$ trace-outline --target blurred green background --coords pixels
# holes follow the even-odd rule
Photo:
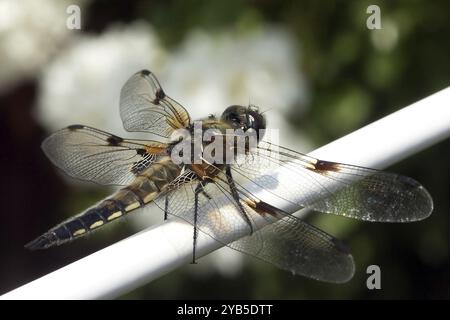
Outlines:
[[[5,292],[111,244],[141,229],[139,221],[118,223],[88,238],[68,245],[39,252],[27,252],[23,245],[65,218],[77,213],[107,195],[112,190],[68,181],[53,167],[40,150],[40,142],[54,129],[84,120],[103,129],[119,133],[117,96],[124,79],[143,67],[156,71],[169,87],[166,91],[191,110],[207,115],[235,103],[257,102],[276,123],[287,120],[291,145],[300,139],[307,152],[448,86],[450,82],[450,2],[417,0],[405,1],[158,1],[0,1],[0,136],[3,142],[0,154],[2,177],[0,181],[0,294]],[[184,267],[122,297],[126,299],[179,298],[369,299],[450,298],[450,203],[448,193],[450,181],[450,141],[445,141],[388,169],[419,180],[433,196],[436,210],[426,221],[409,224],[383,224],[359,222],[340,217],[313,215],[311,222],[348,243],[352,249],[357,269],[354,278],[348,284],[336,285],[323,283],[290,274],[249,258],[237,261],[232,273],[220,270],[211,258],[199,261],[199,265]],[[366,267],[372,264],[380,265],[382,273],[382,291],[366,289]],[[67,6],[73,2],[81,6],[82,30],[66,30]],[[366,8],[374,3],[381,8],[381,30],[368,30]],[[205,101],[211,105],[211,110],[201,107]],[[257,81],[267,85],[262,93]],[[106,88],[101,86],[111,82],[118,83]]]

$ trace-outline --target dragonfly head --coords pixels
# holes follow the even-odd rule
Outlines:
[[[266,126],[266,120],[263,114],[261,114],[258,107],[251,105],[247,107],[236,105],[232,105],[225,109],[226,110],[222,113],[221,120],[226,122],[230,124],[234,129],[241,129],[246,133],[255,132],[257,136],[258,141],[263,137]]]

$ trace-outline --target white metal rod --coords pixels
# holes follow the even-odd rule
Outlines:
[[[192,225],[173,220],[150,228],[101,250],[1,296],[0,299],[97,299],[114,298],[141,286],[191,261],[192,251]],[[311,156],[321,159],[378,168],[383,168],[422,150],[450,136],[450,87],[449,87],[358,130],[310,153]],[[198,243],[198,256],[203,256],[223,246],[202,233]],[[229,239],[237,239],[243,235],[233,234]]]

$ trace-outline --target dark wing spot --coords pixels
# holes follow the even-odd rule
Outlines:
[[[340,167],[339,163],[324,161],[320,160],[313,166],[315,166],[315,170],[324,171],[340,172]]]
[[[166,96],[164,92],[160,87],[155,93],[155,99],[153,101],[154,104],[157,105],[159,104],[160,100],[165,98],[165,96]]]
[[[136,151],[138,155],[145,156],[147,153],[145,149],[137,149]]]
[[[110,146],[118,146],[122,141],[123,143],[123,139],[117,136],[113,135],[111,135],[111,136],[107,138],[107,141]]]
[[[150,75],[151,72],[148,70],[143,70],[142,69],[141,74],[146,76]]]
[[[71,125],[66,128],[69,129],[71,131],[72,131],[78,130],[84,128],[84,126],[79,124],[73,124],[75,125]]]
[[[263,216],[267,215],[267,214],[272,216],[277,217],[280,211],[278,208],[274,207],[273,206],[262,201],[260,201],[255,203],[256,206],[253,209],[258,213]]]
[[[161,99],[165,98],[166,95],[165,95],[164,91],[160,88],[156,91],[155,96],[156,94],[156,98]]]

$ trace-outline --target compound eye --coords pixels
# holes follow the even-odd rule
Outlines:
[[[228,122],[236,129],[241,129],[245,130],[247,127],[248,121],[247,112],[247,108],[241,106],[235,105],[228,107],[223,113],[221,119]]]
[[[231,113],[226,117],[228,121],[230,121],[233,125],[233,126],[237,127],[241,127],[241,119],[239,115],[235,113]]]
[[[231,114],[231,121],[236,124],[240,124],[241,122],[240,118],[237,114],[233,114],[232,116]]]

